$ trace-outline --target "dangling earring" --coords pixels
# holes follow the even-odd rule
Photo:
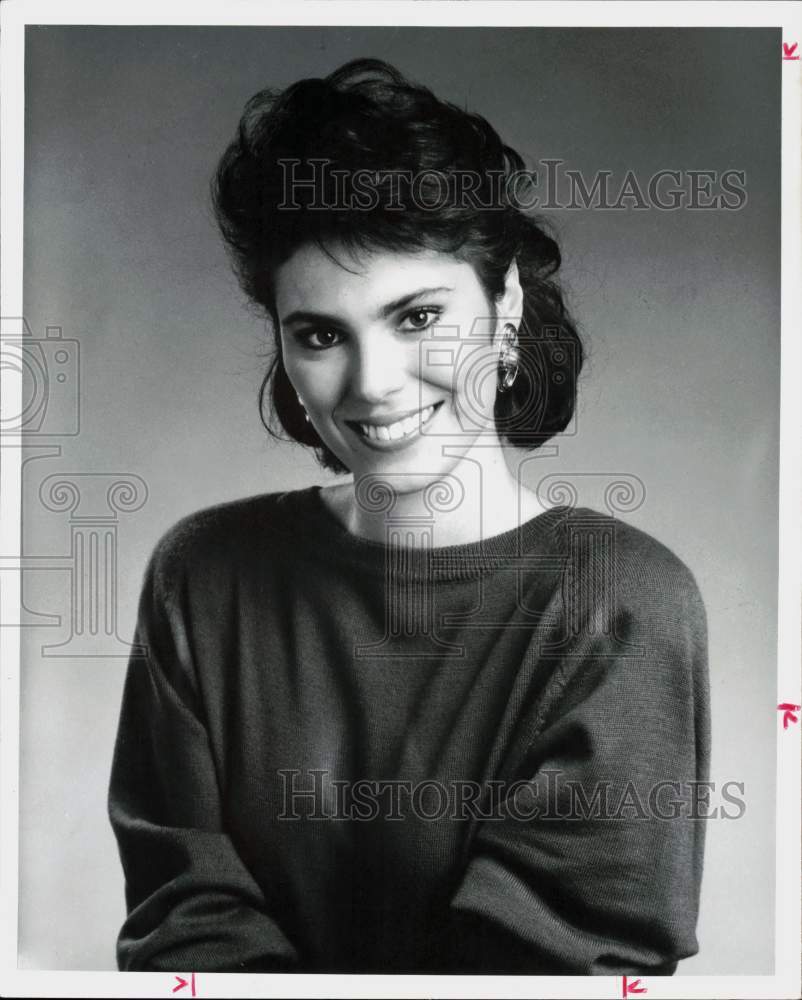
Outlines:
[[[311,422],[311,418],[309,416],[299,395],[296,393],[299,404],[304,412],[304,417],[306,422],[309,423]]]
[[[499,354],[499,362],[500,375],[497,388],[500,393],[507,392],[513,385],[517,377],[519,368],[518,339],[518,331],[512,323],[506,323],[503,329],[503,335],[504,339]]]

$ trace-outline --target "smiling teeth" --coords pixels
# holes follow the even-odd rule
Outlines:
[[[376,425],[360,423],[359,426],[366,437],[379,440],[396,440],[410,435],[429,420],[434,411],[435,406],[429,406],[415,415],[410,416],[390,425]]]

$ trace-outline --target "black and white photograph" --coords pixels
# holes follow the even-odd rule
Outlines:
[[[627,4],[619,23],[601,24],[601,5],[467,3],[432,4],[244,5],[237,24],[218,6],[170,18],[36,17],[34,3],[14,49],[25,93],[16,96],[18,174],[5,154],[2,364],[4,740],[19,748],[5,764],[4,878],[15,882],[5,910],[16,987],[48,972],[26,995],[69,995],[71,973],[108,973],[108,995],[144,995],[127,973],[156,973],[153,996],[788,996],[799,975],[799,595],[782,590],[798,583],[798,424],[789,443],[788,407],[799,413],[787,344],[800,240],[782,224],[799,206],[799,103],[787,105],[786,80],[798,81],[799,4],[769,4],[778,19],[727,18],[722,4]],[[6,211],[19,195],[19,232]]]

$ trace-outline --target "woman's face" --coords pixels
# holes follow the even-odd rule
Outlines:
[[[277,271],[275,285],[282,351],[286,371],[322,440],[353,473],[356,481],[364,474],[399,474],[398,489],[415,488],[451,470],[479,436],[497,443],[493,413],[497,379],[498,348],[492,346],[495,324],[488,301],[471,265],[437,252],[401,253],[381,250],[356,257],[336,248],[333,252],[334,260],[314,245],[302,247]],[[458,446],[457,454],[450,454],[447,445]]]

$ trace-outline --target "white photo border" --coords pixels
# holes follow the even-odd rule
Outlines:
[[[0,311],[4,317],[23,316],[24,50],[26,25],[295,25],[605,27],[781,27],[783,42],[802,44],[802,4],[789,2],[607,3],[458,0],[387,0],[374,4],[359,0],[299,0],[276,2],[236,0],[190,4],[170,0],[108,3],[7,0],[0,5],[0,170],[3,178],[0,194]],[[800,676],[800,568],[802,564],[802,533],[800,529],[802,396],[797,376],[802,368],[800,324],[802,257],[802,198],[799,179],[802,160],[802,61],[786,60],[782,67],[782,267],[778,645],[777,702],[802,703]],[[0,634],[0,995],[27,997],[143,997],[172,995],[177,976],[167,973],[32,971],[17,969],[18,919],[20,630],[5,627]],[[655,977],[648,980],[648,998],[794,998],[802,993],[800,974],[800,724],[778,732],[777,749],[775,971],[773,976],[705,976]],[[421,976],[197,973],[196,996],[311,997],[620,997],[623,977]],[[4,436],[0,474],[0,571],[0,622],[18,613],[21,594],[20,562],[22,436]],[[0,372],[0,415],[21,412],[21,372],[4,368]],[[777,714],[774,704],[761,709]]]

